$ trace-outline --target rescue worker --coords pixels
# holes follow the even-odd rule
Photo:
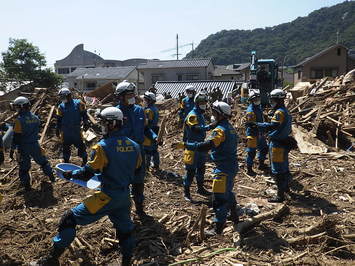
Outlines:
[[[221,234],[225,224],[228,212],[230,211],[232,221],[236,224],[239,222],[235,197],[232,191],[234,183],[234,179],[238,169],[237,158],[237,139],[238,137],[235,130],[228,120],[231,116],[231,108],[227,103],[221,102],[214,102],[212,106],[212,113],[217,123],[216,128],[212,131],[212,135],[205,142],[193,142],[195,143],[183,142],[177,143],[173,146],[177,148],[186,148],[193,151],[206,151],[211,150],[211,158],[215,165],[212,189],[213,195],[213,207],[215,214],[214,224],[215,226],[213,230],[205,232],[210,235]]]
[[[284,91],[280,89],[273,89],[270,94],[270,104],[275,112],[270,123],[266,122],[262,123],[256,123],[256,126],[261,129],[269,131],[268,135],[269,141],[269,149],[271,164],[271,170],[276,182],[277,188],[277,193],[276,197],[269,199],[269,202],[284,202],[284,193],[289,191],[289,182],[290,176],[288,154],[290,150],[287,140],[292,131],[292,118],[284,103],[286,95]]]
[[[246,160],[247,168],[247,174],[251,176],[255,176],[257,174],[253,170],[253,165],[256,154],[256,150],[258,150],[259,170],[266,170],[267,168],[264,162],[266,158],[268,151],[268,147],[264,136],[262,130],[256,127],[252,127],[248,126],[246,128],[247,146],[247,150],[246,148],[247,154]],[[247,108],[246,115],[246,122],[256,122],[260,123],[264,122],[262,109],[261,108],[261,101],[259,92],[255,91],[251,91],[249,95],[249,99],[250,104]]]
[[[60,220],[57,235],[52,239],[53,243],[49,254],[40,260],[39,265],[57,265],[58,259],[61,255],[74,239],[76,235],[76,225],[86,225],[94,222],[107,215],[113,224],[116,230],[116,237],[118,238],[122,254],[122,265],[130,265],[131,258],[133,254],[135,243],[132,233],[134,226],[130,216],[130,206],[129,185],[133,180],[135,171],[140,168],[142,159],[141,158],[139,145],[125,135],[123,128],[123,113],[117,107],[108,107],[101,111],[99,116],[103,137],[97,144],[93,146],[89,161],[85,166],[78,170],[63,172],[64,177],[68,179],[73,178],[79,179],[87,181],[93,177],[95,173],[99,172],[101,179],[101,190],[96,192],[91,196],[75,207],[65,212]]]
[[[159,112],[156,106],[155,107],[156,98],[155,94],[151,92],[145,92],[144,97],[145,102],[146,106],[144,109],[147,121],[147,129],[151,129],[154,133],[154,137],[148,137],[153,134],[146,134],[143,144],[146,158],[146,168],[149,169],[151,164],[151,160],[153,159],[153,171],[159,171],[160,160],[159,155],[158,148],[158,144],[156,141],[159,129],[158,125],[159,117]]]
[[[15,99],[12,105],[18,112],[17,116],[14,123],[14,135],[11,149],[10,150],[10,158],[13,159],[14,151],[17,150],[19,154],[19,177],[22,185],[28,192],[31,188],[29,171],[31,167],[31,157],[43,170],[44,174],[48,176],[51,182],[55,182],[55,178],[53,174],[52,169],[47,159],[44,154],[44,150],[40,146],[38,141],[39,137],[40,125],[41,123],[39,118],[30,111],[30,102],[26,97],[20,96]]]
[[[88,122],[88,118],[84,103],[83,103],[78,99],[72,99],[72,94],[69,88],[61,88],[58,94],[62,102],[58,105],[56,114],[57,118],[56,132],[56,136],[61,139],[62,143],[63,153],[63,158],[65,163],[69,163],[70,158],[71,154],[71,145],[74,145],[78,150],[78,156],[82,158],[82,165],[85,165],[87,161],[87,154],[85,145],[82,138],[81,127],[82,122],[84,131],[88,130],[89,126]]]
[[[190,85],[188,85],[187,87],[186,85],[185,91],[186,97],[182,99],[180,106],[180,109],[178,113],[179,115],[180,121],[183,123],[185,119],[189,112],[193,109],[194,105],[194,98],[196,94],[196,89],[194,86]]]
[[[3,136],[3,132],[7,130],[8,130],[8,125],[7,127],[6,123],[2,123],[0,126],[0,166],[4,161],[4,153]]]
[[[145,214],[143,209],[144,195],[145,162],[145,154],[143,145],[144,139],[145,127],[146,123],[144,109],[139,105],[135,104],[135,92],[136,86],[132,83],[125,80],[118,84],[115,91],[115,94],[118,99],[119,103],[116,107],[120,109],[123,114],[125,122],[123,126],[126,136],[134,141],[139,144],[141,153],[142,161],[142,165],[139,171],[137,171],[134,178],[132,182],[132,192],[134,203],[135,201],[136,213],[140,216],[144,216]]]
[[[202,195],[209,195],[210,193],[206,191],[203,185],[204,183],[205,165],[206,161],[207,153],[206,151],[197,151],[189,150],[187,147],[184,151],[184,155],[183,160],[185,164],[186,174],[183,179],[184,191],[184,197],[186,201],[191,201],[190,188],[192,182],[195,176],[198,188],[196,192]],[[198,93],[194,99],[194,108],[190,111],[185,120],[184,125],[186,136],[185,141],[189,143],[193,143],[204,142],[206,135],[206,131],[210,130],[214,126],[210,125],[206,125],[204,115],[203,115],[207,108],[208,99],[207,95],[202,93]]]

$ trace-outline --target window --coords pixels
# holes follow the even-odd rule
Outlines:
[[[341,54],[341,48],[337,48],[337,55],[340,56]]]
[[[72,67],[71,70],[71,72],[75,71],[76,67]]]
[[[58,74],[69,74],[70,72],[69,73],[69,68],[58,68]]]
[[[152,75],[152,84],[154,84],[158,81],[161,80],[160,77],[160,75]]]
[[[199,74],[186,74],[185,79],[186,80],[199,80]]]
[[[90,89],[97,87],[96,86],[96,82],[87,82],[86,87]]]

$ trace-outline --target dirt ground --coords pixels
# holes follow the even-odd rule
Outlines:
[[[134,265],[166,265],[170,264],[219,265],[272,265],[276,264],[319,265],[354,265],[355,210],[354,206],[355,184],[355,165],[354,155],[343,154],[338,158],[326,154],[320,155],[306,155],[293,150],[290,155],[291,170],[293,177],[290,194],[286,203],[286,212],[279,216],[262,222],[241,235],[235,229],[229,220],[222,236],[202,239],[199,232],[201,227],[210,228],[213,216],[209,199],[196,194],[196,185],[192,186],[193,203],[186,202],[182,196],[182,177],[184,170],[181,151],[171,149],[170,144],[181,139],[181,132],[171,119],[168,126],[164,144],[160,149],[162,173],[157,174],[147,173],[145,193],[147,217],[141,220],[132,212],[136,227],[135,232],[137,247],[134,257]],[[33,162],[31,173],[33,190],[27,193],[21,193],[16,165],[7,158],[0,174],[0,193],[5,197],[0,204],[0,265],[24,265],[37,260],[45,253],[51,244],[51,238],[56,234],[58,222],[64,211],[77,205],[92,192],[63,180],[58,180],[52,185],[37,165]],[[60,259],[61,265],[96,265],[119,264],[120,256],[114,230],[107,217],[93,224],[77,228],[77,237],[70,247]],[[234,190],[240,208],[254,202],[263,214],[277,208],[281,205],[267,203],[267,197],[273,192],[269,176],[259,171],[256,177],[247,176],[244,169],[245,147],[243,140],[243,129],[237,127],[241,137],[238,149],[239,171],[236,177]],[[53,166],[60,162],[60,151],[53,133],[53,127],[49,129],[50,140],[46,141],[44,147]],[[203,207],[207,206],[206,226],[193,227]],[[210,189],[212,183],[211,178],[212,162],[208,162],[205,180],[205,186]],[[244,214],[240,217],[242,222],[247,220],[248,216]],[[74,157],[72,162],[80,164],[79,157]],[[311,230],[306,230],[311,226],[315,227]],[[169,117],[175,117],[172,112]]]

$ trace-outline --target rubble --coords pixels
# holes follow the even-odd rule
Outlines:
[[[171,149],[171,143],[182,140],[182,129],[177,120],[177,104],[173,99],[162,102],[160,116],[165,125],[161,127],[164,144],[159,147],[162,164],[160,173],[147,172],[145,192],[148,218],[141,220],[132,212],[136,226],[135,233],[137,245],[133,260],[135,265],[178,265],[196,263],[205,265],[286,264],[352,264],[355,249],[354,238],[355,209],[353,204],[355,167],[354,153],[341,151],[352,137],[342,131],[353,134],[354,118],[354,83],[343,85],[341,77],[333,81],[327,81],[320,87],[313,84],[305,96],[292,100],[289,104],[296,126],[309,135],[314,132],[313,138],[323,141],[328,150],[312,154],[290,151],[290,168],[293,178],[290,195],[284,205],[268,203],[266,193],[272,186],[264,173],[260,172],[253,178],[245,174],[244,114],[245,106],[240,104],[234,106],[232,122],[239,134],[238,156],[240,169],[236,177],[234,189],[239,206],[245,209],[250,203],[261,212],[251,218],[244,214],[240,217],[241,234],[234,228],[232,222],[228,221],[222,236],[206,238],[202,230],[211,226],[213,215],[210,201],[196,193],[196,183],[192,185],[191,190],[194,203],[186,202],[182,196],[182,176],[184,172],[181,151]],[[91,191],[60,179],[52,186],[36,164],[32,165],[31,173],[33,190],[25,194],[20,194],[16,162],[7,159],[0,171],[0,193],[3,197],[0,207],[0,264],[20,265],[36,261],[51,245],[50,240],[56,233],[59,220],[64,211],[80,203]],[[107,217],[91,225],[78,227],[76,239],[60,260],[63,265],[71,264],[80,265],[90,264],[95,265],[119,264],[120,258],[115,232]],[[32,91],[30,95],[32,107],[45,123],[42,138],[48,158],[53,166],[61,161],[60,147],[54,133],[54,123],[50,116],[53,105],[57,104],[56,93],[51,91],[43,92]],[[211,188],[213,163],[207,161],[205,187]],[[10,121],[13,113],[3,109],[2,119]],[[74,156],[73,163],[80,164],[81,158]],[[329,133],[335,142],[333,146],[329,141]],[[93,110],[100,105],[94,105],[90,106]],[[319,146],[317,141],[313,146]]]

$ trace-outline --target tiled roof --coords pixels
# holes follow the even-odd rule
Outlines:
[[[125,67],[108,67],[86,68],[78,68],[74,71],[71,73],[67,75],[68,78],[73,77],[77,79],[103,79],[108,80],[123,79],[127,77],[135,68],[134,66],[129,66]]]
[[[337,45],[334,45],[325,49],[314,55],[310,57],[308,57],[296,65],[295,67],[298,67],[303,65],[326,53],[331,50],[337,47],[342,47],[346,49],[347,51],[348,49],[348,48],[340,44],[335,44]]]
[[[205,81],[157,81],[155,85],[156,90],[157,88],[157,93],[161,94],[165,92],[170,92],[173,98],[177,98],[178,97],[178,93],[185,93],[185,87],[189,85],[193,85],[197,90],[198,93],[201,89],[207,88],[208,90],[219,87],[221,90],[223,94],[223,98],[227,96],[228,92],[230,92],[238,85],[242,84],[241,82],[231,81],[223,81],[207,80]]]
[[[191,68],[206,67],[211,63],[211,59],[184,59],[180,60],[150,60],[145,64],[140,64],[137,69],[149,69],[170,68]]]
[[[218,65],[217,67],[216,65],[213,73],[213,76],[231,75],[236,75],[240,74],[240,72],[235,70],[229,69],[226,68],[226,66]]]

